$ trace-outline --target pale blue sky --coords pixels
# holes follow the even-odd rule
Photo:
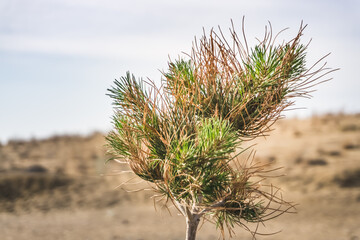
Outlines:
[[[295,34],[302,20],[309,25],[305,32],[304,42],[313,39],[308,51],[309,63],[332,51],[331,56],[327,59],[329,66],[342,69],[331,76],[335,79],[318,87],[311,100],[301,99],[296,106],[307,108],[290,112],[289,116],[308,116],[328,112],[360,112],[360,82],[358,78],[360,47],[360,1],[314,0],[297,1],[277,0],[244,1],[240,0],[205,1],[133,0],[0,0],[0,141],[4,142],[12,138],[40,138],[55,134],[88,133],[95,130],[105,131],[111,128],[110,119],[112,112],[111,101],[105,94],[115,78],[120,78],[128,69],[139,77],[148,77],[155,81],[160,81],[160,70],[166,69],[168,57],[175,58],[182,52],[189,52],[194,36],[201,36],[203,26],[206,30],[219,25],[225,30],[230,26],[230,18],[240,27],[242,16],[244,16],[247,35],[251,42],[263,35],[265,25],[270,21],[275,32],[287,27],[291,29],[281,36],[286,39]]]

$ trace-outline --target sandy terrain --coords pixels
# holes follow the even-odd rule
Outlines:
[[[171,209],[172,217],[165,208],[158,206],[155,212],[151,192],[128,193],[119,188],[114,189],[129,176],[116,174],[123,167],[113,163],[103,165],[106,158],[104,148],[105,141],[101,133],[97,133],[87,137],[75,136],[60,136],[47,139],[26,141],[14,140],[5,145],[0,145],[0,239],[6,240],[39,239],[103,239],[107,240],[124,239],[134,240],[147,239],[184,239],[185,226],[184,219]],[[271,180],[273,184],[281,188],[285,199],[297,203],[297,214],[287,214],[268,222],[259,228],[262,233],[282,232],[269,236],[257,236],[257,239],[280,240],[290,239],[331,240],[360,240],[360,114],[355,115],[331,115],[302,120],[294,119],[280,121],[274,126],[275,130],[268,137],[259,139],[245,145],[257,143],[254,147],[257,161],[265,163],[270,162],[274,168],[280,166],[284,167],[277,173],[286,175]],[[219,233],[211,223],[204,223],[198,234],[198,239],[218,239]],[[238,227],[235,239],[252,239],[251,234]]]

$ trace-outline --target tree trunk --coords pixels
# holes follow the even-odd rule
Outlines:
[[[196,238],[197,229],[200,221],[201,216],[197,214],[191,214],[189,217],[189,214],[186,218],[186,223],[187,227],[186,232],[186,239],[184,240],[195,240]]]

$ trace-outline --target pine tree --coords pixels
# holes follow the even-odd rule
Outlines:
[[[115,81],[108,94],[113,100],[115,111],[113,119],[114,129],[107,137],[109,151],[118,159],[125,161],[136,175],[151,184],[156,192],[171,202],[186,219],[186,240],[194,240],[200,220],[204,218],[214,222],[224,235],[225,227],[231,233],[234,226],[239,225],[247,229],[246,224],[250,222],[259,223],[276,217],[294,207],[279,196],[276,188],[260,186],[257,181],[252,181],[253,177],[262,176],[268,171],[268,166],[241,164],[238,155],[243,154],[242,143],[267,134],[271,127],[281,116],[282,111],[292,105],[294,97],[309,97],[310,90],[326,75],[334,70],[326,68],[322,58],[314,65],[308,68],[305,63],[307,46],[300,43],[300,39],[306,26],[301,25],[298,33],[292,40],[277,45],[271,31],[265,31],[265,38],[249,50],[242,25],[243,45],[232,23],[230,30],[231,37],[228,41],[219,27],[218,33],[211,29],[209,36],[204,35],[199,42],[195,41],[191,53],[178,60],[169,62],[168,71],[164,72],[162,85],[158,88],[154,83],[136,78],[128,72],[125,76]]]

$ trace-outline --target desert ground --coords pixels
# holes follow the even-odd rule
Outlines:
[[[115,162],[104,163],[109,157],[105,150],[104,133],[95,133],[88,136],[56,136],[46,139],[12,140],[5,144],[0,145],[0,240],[59,239],[118,240],[185,239],[185,220],[172,208],[166,208],[160,203],[154,204],[151,191],[127,192],[144,186],[130,173],[120,173],[127,168]],[[259,226],[258,232],[264,234],[277,233],[270,235],[256,235],[257,239],[278,240],[360,240],[360,114],[347,115],[343,114],[317,116],[307,119],[284,119],[276,123],[267,137],[263,137],[244,143],[244,147],[249,145],[257,152],[253,160],[260,163],[270,163],[272,168],[283,167],[275,173],[282,176],[267,180],[281,189],[284,199],[295,204],[297,213],[288,213]],[[198,233],[198,239],[218,239],[221,233],[210,222],[204,222]],[[234,239],[252,239],[253,235],[238,226]],[[120,185],[129,179],[132,185]],[[254,230],[257,225],[248,225]]]

